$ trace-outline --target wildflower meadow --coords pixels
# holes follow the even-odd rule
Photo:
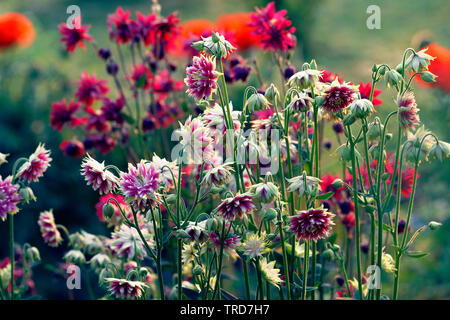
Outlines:
[[[41,8],[26,1],[8,1],[0,13],[0,112],[0,300],[228,300],[357,300],[450,299],[449,256],[449,158],[450,45],[443,26],[449,23],[437,13],[450,8],[446,1],[438,1],[441,7],[418,1],[399,1],[408,9],[397,9],[398,3],[355,1],[252,1],[248,2],[194,1],[189,5],[180,1],[61,1],[44,0]],[[404,27],[393,24],[389,14],[393,12],[409,20]],[[433,12],[423,23],[414,24],[423,7]],[[424,27],[434,17],[434,29]]]

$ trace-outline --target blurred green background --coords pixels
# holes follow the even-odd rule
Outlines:
[[[26,1],[22,0],[3,0],[0,5],[0,13],[11,11],[21,12],[31,19],[36,31],[36,38],[32,46],[26,49],[2,52],[0,58],[0,152],[12,154],[10,159],[28,155],[41,140],[52,150],[53,163],[46,176],[34,189],[39,201],[27,207],[16,216],[16,241],[21,244],[28,242],[40,248],[42,259],[54,264],[61,261],[62,249],[49,249],[42,241],[36,221],[41,210],[53,208],[57,222],[66,225],[72,232],[82,228],[91,233],[102,233],[107,230],[96,218],[94,206],[97,201],[96,193],[85,185],[79,173],[80,160],[63,157],[58,147],[63,138],[70,138],[69,132],[58,134],[49,125],[49,114],[51,103],[64,97],[69,98],[74,94],[74,83],[82,70],[95,71],[98,76],[106,77],[103,64],[89,45],[87,50],[78,50],[69,56],[64,52],[57,26],[67,19],[66,7],[73,4],[80,6],[84,24],[92,25],[90,32],[100,46],[108,45],[106,18],[118,5],[133,11],[149,12],[151,4],[150,0],[104,1],[95,0],[77,1],[53,0]],[[277,10],[285,9],[297,30],[299,45],[293,59],[294,66],[300,67],[304,60],[314,58],[321,67],[339,74],[346,80],[356,83],[370,81],[370,69],[374,63],[386,63],[395,67],[416,33],[425,29],[430,30],[435,40],[443,46],[450,48],[450,2],[446,0],[423,1],[399,0],[395,1],[335,0],[310,1],[306,0],[275,1]],[[436,232],[424,231],[416,250],[431,250],[431,255],[421,259],[403,258],[400,297],[410,299],[450,299],[450,256],[449,190],[450,172],[447,159],[443,164],[434,162],[421,166],[412,226],[416,229],[432,220],[444,222],[443,227]],[[254,6],[265,6],[268,1],[212,0],[162,0],[161,5],[165,15],[177,9],[182,20],[205,18],[213,21],[221,12],[252,11]],[[417,86],[416,95],[422,122],[443,140],[449,141],[450,97],[436,89],[425,89]],[[41,264],[35,270],[37,292],[43,297],[55,299],[67,299],[65,283]],[[370,30],[366,27],[367,7],[376,3],[381,9],[381,30]],[[378,110],[383,114],[393,109],[393,91],[388,91],[381,83],[383,106]],[[7,223],[0,223],[0,259],[8,255],[7,238]],[[323,167],[336,171],[333,152],[326,152],[323,159]],[[113,162],[123,161],[121,157],[113,152],[105,158]],[[236,85],[232,95],[240,99],[242,86]],[[273,78],[279,81],[276,70],[264,70],[268,78],[273,71]],[[5,175],[12,163],[0,167],[0,174]],[[260,54],[261,58],[270,60],[269,56]],[[337,146],[333,139],[333,151]],[[75,293],[83,298],[83,293]]]

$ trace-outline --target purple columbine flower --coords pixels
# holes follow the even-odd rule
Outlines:
[[[93,190],[99,190],[99,194],[106,194],[114,190],[118,184],[119,180],[114,174],[107,170],[105,170],[104,162],[100,163],[94,159],[88,154],[83,160],[81,174],[85,176],[85,180],[87,181],[87,185],[92,185]]]
[[[347,84],[340,84],[337,80],[332,83],[330,89],[326,90],[324,98],[324,102],[322,106],[327,112],[332,113],[336,113],[345,108],[352,102],[356,99],[356,90]]]
[[[51,210],[47,211],[41,212],[39,217],[38,224],[40,228],[42,236],[47,244],[52,247],[57,247],[63,240],[59,231],[56,226],[53,214]]]
[[[252,196],[248,194],[239,194],[234,197],[225,199],[218,207],[216,212],[220,213],[225,219],[231,220],[235,220],[236,216],[242,218],[244,214],[251,212],[255,207],[254,203],[252,201]]]
[[[13,177],[9,176],[4,179],[0,175],[0,217],[3,222],[6,218],[8,213],[15,214],[18,210],[17,203],[22,199],[18,193],[19,186],[15,184],[12,184],[12,178]]]
[[[301,211],[298,215],[294,216],[290,219],[290,230],[295,233],[298,238],[307,240],[311,239],[315,241],[319,238],[324,238],[328,233],[331,228],[331,225],[334,224],[330,219],[335,215],[325,210],[327,209],[312,209]]]
[[[137,299],[141,297],[144,291],[147,286],[146,284],[140,281],[133,281],[125,279],[109,278],[104,279],[109,283],[109,293],[117,298],[126,299]]]
[[[29,183],[32,181],[37,182],[40,176],[41,178],[44,173],[50,165],[52,158],[50,158],[50,151],[45,149],[44,144],[39,144],[37,148],[33,154],[29,158],[19,169],[17,173],[17,176],[22,179],[27,181]]]
[[[186,71],[187,75],[184,81],[188,88],[186,92],[190,95],[194,96],[198,100],[204,99],[204,98],[208,99],[217,88],[217,81],[219,74],[215,69],[216,67],[214,58],[201,55],[193,57],[193,62],[191,66],[187,67]]]
[[[139,206],[146,203],[148,199],[154,199],[156,195],[155,193],[158,188],[158,185],[160,173],[153,164],[148,162],[145,160],[141,160],[137,165],[137,167],[129,163],[128,168],[128,173],[122,173],[120,184],[123,192],[126,197],[134,199],[138,203],[134,203]]]

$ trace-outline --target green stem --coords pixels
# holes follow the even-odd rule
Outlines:
[[[14,247],[14,215],[10,214],[10,241],[10,262],[11,272],[10,270],[11,292],[10,299],[14,301],[14,264],[15,260]]]
[[[281,213],[281,207],[279,211],[278,209],[278,223],[280,238],[281,245],[282,247],[283,263],[283,267],[286,279],[286,288],[287,296],[288,300],[291,300],[291,294],[290,281],[288,265],[287,256],[285,245],[285,242],[283,228],[283,223]]]
[[[304,252],[304,264],[303,281],[302,296],[302,300],[306,300],[307,288],[308,275],[309,265],[309,249],[310,241],[308,240],[307,239],[304,243],[305,247]]]

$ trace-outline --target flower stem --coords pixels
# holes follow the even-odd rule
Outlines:
[[[309,249],[310,241],[308,240],[307,239],[304,243],[305,248],[304,249],[304,264],[303,281],[302,296],[302,300],[306,300],[307,286],[308,275],[309,263]]]
[[[10,275],[11,287],[11,292],[10,299],[14,301],[14,263],[15,259],[14,248],[14,215],[10,213],[9,221],[10,219],[10,265],[11,271]]]

